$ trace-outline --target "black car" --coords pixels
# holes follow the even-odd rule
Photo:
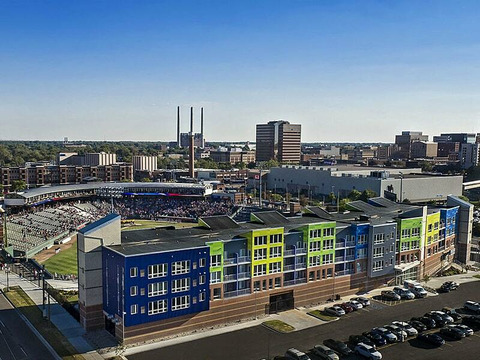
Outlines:
[[[365,307],[370,305],[370,300],[367,298],[362,296],[360,297],[356,297],[350,300],[353,300],[359,302],[364,307]]]
[[[422,332],[427,330],[428,329],[426,325],[420,321],[416,320],[411,320],[409,323],[411,326],[419,332]]]
[[[432,329],[436,327],[437,326],[435,320],[429,317],[425,317],[414,317],[410,320],[414,321],[418,321],[424,324],[427,328],[428,329]]]
[[[387,344],[387,342],[385,338],[381,335],[377,333],[367,332],[365,332],[361,334],[368,338],[375,343],[376,346],[383,346]]]
[[[445,340],[443,338],[436,334],[419,334],[416,338],[420,341],[429,343],[436,346],[440,346],[445,344]]]
[[[479,328],[480,330],[480,316],[476,315],[468,315],[470,316],[466,316],[462,317],[462,324],[464,324],[470,327],[478,330]]]
[[[443,293],[449,292],[458,288],[459,284],[455,282],[451,281],[446,281],[448,282],[444,282],[438,290],[440,292],[445,292]]]
[[[446,336],[453,339],[460,340],[465,337],[465,332],[457,328],[453,327],[445,327],[441,329],[440,330],[440,334],[444,336]]]
[[[428,317],[429,317],[435,321],[437,327],[441,327],[445,326],[448,322],[440,315],[435,313],[427,313],[423,316]]]
[[[455,320],[453,321],[458,321],[462,319],[462,316],[458,313],[457,313],[455,309],[445,307],[445,308],[442,309],[443,312],[450,316]]]
[[[376,345],[368,338],[362,335],[351,335],[349,338],[349,343],[355,346],[359,343],[363,343],[367,345],[371,346],[376,349]]]
[[[323,341],[323,344],[328,347],[342,355],[349,356],[352,352],[352,350],[343,342],[332,339],[328,339]]]

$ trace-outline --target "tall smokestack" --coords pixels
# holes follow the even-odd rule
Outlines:
[[[204,116],[203,108],[202,106],[201,111],[201,147],[204,148],[204,119],[203,114]]]
[[[193,107],[191,107],[190,120],[190,132],[189,157],[189,177],[194,178],[194,136],[193,127],[194,129],[193,120]]]
[[[177,147],[181,148],[180,131],[180,106],[177,106]]]

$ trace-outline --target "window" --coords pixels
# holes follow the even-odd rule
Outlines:
[[[410,237],[410,229],[402,229],[401,236],[402,238],[406,238]]]
[[[156,264],[154,265],[149,265],[148,268],[148,278],[154,278],[163,277],[167,275],[167,268],[168,264]]]
[[[201,292],[199,295],[199,301],[201,302],[205,301],[206,297],[206,292]]]
[[[436,234],[434,234],[434,240],[435,242],[439,240],[439,236],[436,232]]]
[[[432,224],[428,224],[428,232],[431,232],[433,228],[433,225]]]
[[[138,305],[136,304],[134,304],[130,306],[130,311],[131,315],[137,314],[138,310]]]
[[[378,261],[374,261],[372,270],[375,272],[376,271],[381,271],[383,268],[384,261],[382,260]]]
[[[130,296],[136,296],[138,292],[138,287],[136,286],[131,286],[130,289]]]
[[[167,286],[167,282],[165,281],[166,282],[162,282],[152,283],[148,284],[148,297],[150,297],[162,295],[167,294],[168,291]]]
[[[314,241],[310,243],[310,251],[320,251],[321,249],[321,241]]]
[[[204,258],[200,258],[199,261],[199,267],[205,267],[206,265],[206,259]]]
[[[417,240],[418,241],[412,241],[411,244],[410,249],[418,249],[419,247],[419,243],[421,243]]]
[[[256,236],[258,237],[254,237],[254,245],[257,246],[266,245],[267,243],[267,236]]]
[[[409,249],[409,243],[407,242],[405,242],[401,244],[401,251],[405,251]]]
[[[149,302],[148,305],[148,315],[152,315],[160,313],[163,313],[167,311],[167,300],[157,300],[159,301]]]
[[[172,263],[172,275],[185,274],[190,272],[190,261],[188,260],[184,260],[186,261],[179,261]]]
[[[263,248],[259,249],[255,249],[254,252],[254,260],[262,260],[267,258],[267,250],[266,248]]]
[[[380,244],[384,243],[385,239],[385,234],[383,233],[376,233],[378,234],[374,234],[374,244]]]
[[[277,273],[281,272],[281,262],[276,262],[274,263],[270,263],[269,266],[269,273]]]
[[[359,235],[358,238],[357,244],[360,245],[366,244],[367,243],[367,239],[365,234],[361,235]]]
[[[325,228],[327,229],[323,229],[323,237],[329,236],[333,236],[334,234],[334,228]]]
[[[365,258],[367,255],[367,248],[359,248],[361,249],[357,249],[357,257],[360,258]]]
[[[321,237],[321,231],[320,229],[316,229],[314,230],[310,230],[310,238],[317,238]]]
[[[221,255],[212,255],[210,259],[211,259],[210,264],[212,267],[221,266]]]
[[[140,277],[145,277],[145,271],[146,270],[142,269],[140,271]]]
[[[217,271],[215,272],[211,272],[210,277],[210,284],[213,284],[221,282],[221,271]]]
[[[282,248],[281,246],[277,246],[275,247],[271,247],[270,250],[270,258],[282,257]]]
[[[172,282],[172,287],[171,292],[173,293],[187,291],[190,289],[190,279],[188,278],[184,278],[180,279],[174,280]]]
[[[143,296],[145,295],[145,288],[141,288],[140,291],[140,295]]]
[[[275,235],[270,235],[270,243],[272,244],[281,243],[282,241],[282,235],[280,234],[273,234]]]
[[[373,258],[377,258],[385,256],[384,255],[384,247],[378,247],[373,249]]]
[[[144,314],[145,312],[145,308],[146,310],[145,306],[141,306],[140,309],[141,314]]]
[[[421,235],[420,234],[420,228],[412,228],[411,231],[411,235],[412,237],[417,236]]]
[[[332,239],[326,239],[328,240],[323,240],[323,250],[329,250],[334,248],[334,240]]]
[[[254,268],[254,276],[266,275],[266,264],[261,264],[263,265],[255,265]]]
[[[201,285],[206,283],[206,275],[200,275],[199,278],[199,284]]]
[[[190,305],[190,296],[186,295],[186,296],[177,297],[172,299],[172,311],[188,308]]]
[[[322,264],[329,264],[333,263],[333,254],[324,254],[326,255],[322,255]]]
[[[130,277],[137,277],[138,272],[138,268],[136,267],[131,267],[130,270]]]
[[[320,264],[320,256],[313,256],[309,258],[309,266],[319,266]]]

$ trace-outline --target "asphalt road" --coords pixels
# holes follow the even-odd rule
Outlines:
[[[370,308],[349,314],[337,321],[307,329],[287,334],[279,334],[266,329],[262,326],[258,326],[224,334],[148,351],[127,356],[129,360],[145,360],[162,359],[191,360],[195,359],[206,360],[254,360],[264,358],[272,358],[277,355],[283,355],[288,348],[293,347],[305,351],[329,338],[347,341],[349,335],[361,333],[370,329],[375,326],[381,326],[396,320],[408,320],[414,316],[420,316],[431,310],[440,309],[445,306],[452,307],[462,307],[465,300],[471,300],[480,301],[480,282],[469,282],[461,285],[456,291],[427,298],[403,302],[397,305],[390,306],[373,301]],[[478,331],[473,337],[457,342],[448,342],[443,348],[426,350],[419,347],[412,346],[410,342],[394,345],[383,349],[384,359],[430,359],[441,360],[460,356],[462,360],[478,360],[480,356],[480,339]]]
[[[43,344],[36,336],[19,316],[1,292],[0,297],[0,360],[48,360],[55,359]]]

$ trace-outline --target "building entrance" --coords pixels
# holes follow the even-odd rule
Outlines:
[[[269,309],[269,313],[272,314],[282,311],[290,310],[294,308],[294,301],[293,290],[288,292],[279,294],[272,295],[270,296]]]

